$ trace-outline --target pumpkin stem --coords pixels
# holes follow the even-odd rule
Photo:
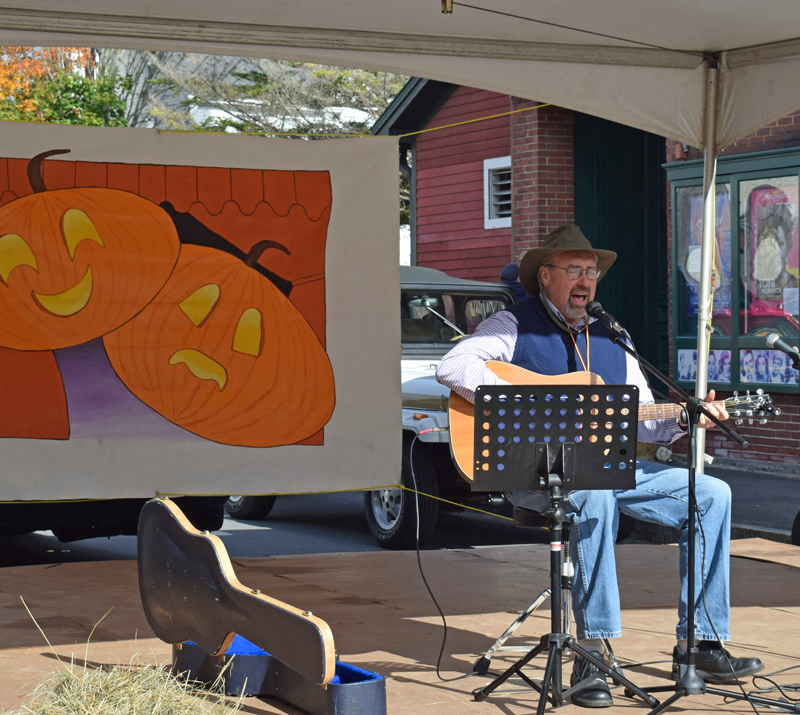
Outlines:
[[[38,154],[29,161],[27,168],[27,173],[30,185],[35,193],[42,193],[47,190],[42,177],[41,170],[44,159],[51,156],[61,154],[70,153],[70,149],[56,149]]]
[[[283,245],[277,242],[270,240],[262,240],[254,245],[250,250],[245,259],[244,263],[250,267],[254,267],[264,251],[269,248],[277,248],[286,254],[291,256],[291,251]]]

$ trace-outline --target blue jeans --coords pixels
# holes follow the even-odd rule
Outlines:
[[[613,638],[621,636],[620,606],[614,549],[618,523],[618,509],[640,520],[677,528],[681,531],[679,543],[681,585],[676,634],[679,639],[687,639],[688,470],[639,460],[636,469],[636,488],[629,490],[580,490],[569,493],[567,512],[573,516],[571,551],[576,554],[573,605],[578,639]],[[715,640],[715,629],[721,640],[729,640],[729,553],[731,493],[727,484],[713,477],[697,473],[695,493],[703,531],[696,527],[695,576],[695,638]],[[705,584],[705,606],[702,595],[702,584]],[[649,578],[644,572],[641,579]]]

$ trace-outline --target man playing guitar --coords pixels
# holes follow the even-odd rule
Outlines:
[[[472,403],[478,385],[508,384],[486,365],[493,360],[510,363],[543,376],[582,371],[597,373],[606,384],[636,384],[642,404],[655,402],[637,361],[609,339],[609,329],[586,313],[586,305],[594,299],[596,286],[616,259],[615,252],[595,249],[577,226],[565,225],[554,230],[540,247],[527,252],[521,262],[520,281],[530,298],[484,320],[473,335],[460,341],[443,359],[437,371],[438,380]],[[673,680],[678,678],[679,664],[685,663],[687,643],[687,532],[688,470],[638,459],[636,470],[636,488],[628,490],[577,490],[567,494],[568,512],[573,518],[572,539],[576,550],[573,607],[579,645],[601,657],[602,640],[621,637],[620,605],[614,551],[619,509],[635,518],[680,529],[681,592],[678,611],[677,643],[673,651]],[[733,658],[716,639],[729,640],[729,549],[731,492],[726,483],[704,474],[696,474],[696,499],[704,530],[696,532],[697,552],[706,554],[696,565],[696,580],[705,584],[705,607],[697,587],[695,612],[697,652],[695,659],[698,675],[710,683],[728,683],[764,668],[759,658]],[[571,696],[574,703],[584,707],[607,707],[614,704],[603,673],[583,658],[575,658],[571,682],[579,682],[596,673],[601,679]],[[641,441],[670,444],[686,432],[676,418],[639,421],[638,436]],[[514,493],[514,504],[528,508],[538,503],[535,493]],[[713,403],[707,408],[721,420],[729,418],[723,403]],[[697,424],[708,429],[714,424],[703,414]],[[713,389],[705,399],[710,403],[715,399]]]

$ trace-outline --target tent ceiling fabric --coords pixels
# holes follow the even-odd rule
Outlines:
[[[0,39],[3,45],[84,45],[282,58],[354,66],[397,72],[483,88],[582,111],[702,147],[706,52],[720,57],[718,146],[723,146],[800,107],[800,3],[795,0],[673,0],[668,4],[635,0],[455,0],[452,15],[441,14],[441,0],[227,0],[72,0],[66,7],[62,0],[0,1]]]

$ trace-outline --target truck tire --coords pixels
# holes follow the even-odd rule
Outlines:
[[[413,438],[404,436],[401,482],[406,489],[391,488],[367,491],[364,495],[365,514],[368,526],[373,536],[383,548],[398,550],[415,548],[417,540],[417,519],[414,489],[415,480],[418,492],[438,497],[438,481],[433,463],[423,443],[418,442],[413,445],[413,479],[411,469],[412,446]],[[419,546],[423,545],[434,531],[439,511],[439,502],[435,499],[419,495]]]
[[[276,497],[275,495],[268,495],[264,496],[230,496],[225,503],[225,510],[229,516],[236,519],[249,520],[262,520],[269,514],[274,505]]]

